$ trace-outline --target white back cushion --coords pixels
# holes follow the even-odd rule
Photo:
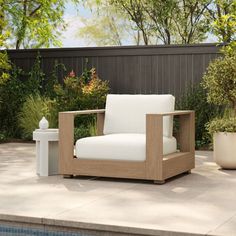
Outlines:
[[[106,102],[106,107],[104,129],[104,134],[127,133],[146,133],[146,114],[152,114],[164,112],[169,112],[174,111],[175,99],[172,95],[130,95],[108,94]],[[171,137],[173,128],[173,118],[169,116],[165,116],[163,120],[163,135],[167,137]]]

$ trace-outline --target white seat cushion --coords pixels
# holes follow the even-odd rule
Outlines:
[[[76,155],[78,158],[85,159],[114,160],[143,161],[146,159],[146,134],[109,134],[111,135],[97,136],[84,138],[77,140],[76,145]],[[177,146],[175,137],[170,138],[166,137],[163,137],[163,153],[164,155],[176,152]]]
[[[120,95],[108,94],[106,102],[106,107],[104,129],[104,134],[132,133],[141,133],[141,134],[146,132],[146,114],[152,114],[164,112],[169,112],[174,111],[175,99],[172,95]],[[165,116],[163,120],[163,135],[167,137],[172,137],[173,123],[173,117]]]

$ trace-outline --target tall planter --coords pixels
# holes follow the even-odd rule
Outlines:
[[[220,166],[225,169],[236,169],[236,133],[232,132],[216,132],[218,133],[214,133],[214,138],[213,136],[214,144],[213,142],[214,148],[214,158],[216,163]]]

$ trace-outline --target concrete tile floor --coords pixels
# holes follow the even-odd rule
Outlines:
[[[87,223],[92,227],[93,225],[125,227],[129,229],[146,229],[146,233],[150,235],[209,235],[236,236],[236,171],[222,170],[212,161],[212,152],[206,152],[202,151],[196,152],[196,166],[191,175],[185,175],[171,180],[164,185],[156,185],[146,181],[139,181],[101,178],[97,179],[82,178],[64,179],[60,176],[38,177],[35,173],[35,153],[34,144],[9,143],[0,145],[0,220],[9,215],[32,217],[32,222],[38,219],[46,224],[56,224],[73,225]]]

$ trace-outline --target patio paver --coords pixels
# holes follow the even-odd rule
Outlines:
[[[0,145],[0,220],[10,216],[5,215],[26,216],[25,220],[50,225],[80,226],[84,224],[98,229],[111,228],[115,231],[124,230],[124,232],[139,233],[150,235],[213,235],[232,236],[236,235],[236,171],[222,170],[212,161],[212,152],[196,151],[196,166],[191,175],[187,175],[170,180],[164,185],[155,185],[148,181],[144,181],[98,178],[84,178],[64,179],[60,176],[38,177],[35,170],[35,144],[9,143]]]

